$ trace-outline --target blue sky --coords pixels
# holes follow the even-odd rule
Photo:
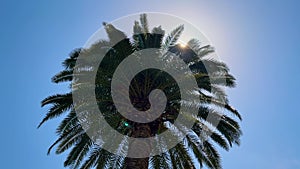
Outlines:
[[[108,22],[129,14],[140,12],[162,12],[171,14],[184,18],[200,29],[210,40],[222,60],[226,62],[237,79],[237,88],[228,90],[231,103],[243,114],[242,128],[244,133],[241,147],[235,147],[228,152],[221,151],[223,159],[223,165],[225,169],[236,169],[240,168],[249,169],[291,169],[300,168],[299,123],[300,116],[299,111],[300,62],[300,5],[298,1],[264,1],[254,0],[246,2],[234,1],[198,1],[194,0],[184,1],[165,0],[141,1],[81,1],[77,0],[69,1],[23,1],[9,0],[0,2],[1,36],[1,89],[1,124],[2,132],[0,141],[1,151],[0,155],[1,163],[1,168],[47,169],[62,168],[65,155],[46,155],[48,146],[55,140],[54,130],[59,120],[50,121],[37,130],[36,126],[46,112],[46,108],[40,108],[40,101],[48,95],[65,91],[66,85],[51,84],[50,78],[56,73],[62,69],[61,63],[67,56],[72,49],[82,46],[86,41],[101,25],[102,21]]]

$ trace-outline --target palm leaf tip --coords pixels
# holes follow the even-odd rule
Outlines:
[[[43,120],[38,124],[37,128],[40,128],[45,121]]]
[[[234,108],[231,106],[227,104],[226,103],[225,108],[230,111],[240,119],[238,120],[242,120],[242,118],[238,111]]]
[[[143,31],[143,33],[149,33],[148,23],[147,16],[146,14],[141,14],[140,16],[140,20]]]
[[[133,31],[135,35],[138,35],[142,33],[142,29],[138,21],[135,21],[133,28]]]
[[[69,69],[69,70],[74,68],[76,63],[76,61],[80,54],[82,50],[82,48],[76,48],[78,49],[74,49],[69,55],[69,58],[65,59],[62,64],[65,69]]]
[[[61,94],[50,96],[45,99],[41,102],[41,105],[42,107],[49,104],[52,104],[52,106],[49,110],[45,117],[43,119],[39,124],[37,128],[39,128],[42,124],[50,119],[57,117],[69,110],[72,106],[72,94],[70,93],[66,93],[68,94],[61,95]]]
[[[175,44],[178,40],[184,29],[184,25],[180,25],[172,31],[166,38],[162,46],[163,49],[167,50],[171,47],[175,45]]]

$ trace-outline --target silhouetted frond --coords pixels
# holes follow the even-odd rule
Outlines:
[[[164,50],[168,50],[170,47],[175,45],[175,44],[178,40],[180,36],[184,29],[184,27],[185,26],[181,25],[179,26],[172,31],[165,39],[162,45],[162,49]]]
[[[38,126],[38,128],[45,122],[48,120],[56,117],[59,116],[71,108],[72,104],[72,94],[70,93],[62,95],[60,94],[51,96],[47,98],[42,101],[41,105],[44,106],[47,104],[52,104],[52,105],[48,112],[44,118],[40,123]]]
[[[148,23],[147,16],[146,14],[141,14],[140,16],[140,20],[142,28],[142,32],[145,33],[149,33]]]

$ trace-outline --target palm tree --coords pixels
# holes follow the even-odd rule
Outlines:
[[[80,123],[75,111],[75,107],[72,97],[76,90],[63,94],[58,94],[47,97],[41,102],[42,106],[51,105],[50,109],[38,127],[50,119],[66,114],[56,130],[59,138],[48,148],[48,155],[55,145],[56,153],[60,154],[71,149],[64,163],[65,167],[86,169],[91,168],[101,169],[106,168],[144,169],[151,168],[196,168],[200,163],[201,169],[204,165],[212,169],[221,169],[220,156],[214,145],[217,145],[228,151],[233,144],[240,145],[241,131],[237,119],[241,120],[240,114],[230,106],[227,96],[222,87],[235,87],[235,78],[230,74],[226,64],[207,57],[215,50],[210,46],[201,46],[198,40],[192,39],[188,42],[187,47],[182,48],[177,42],[184,29],[183,25],[179,26],[166,36],[164,30],[159,26],[149,31],[146,15],[142,14],[139,21],[135,21],[133,28],[134,35],[128,39],[125,34],[110,24],[103,23],[110,40],[101,40],[87,49],[75,49],[63,63],[65,69],[54,76],[51,81],[57,83],[77,81],[83,90],[87,85],[79,83],[74,74],[79,55],[83,53],[88,54],[95,52],[106,52],[105,56],[97,70],[95,94],[98,106],[106,120],[116,131],[128,136],[138,138],[154,137],[168,129],[178,133],[188,130],[186,136],[174,147],[161,154],[144,158],[133,158],[120,156],[109,152],[90,138]],[[180,102],[180,92],[175,80],[163,71],[147,69],[137,74],[131,82],[130,91],[130,99],[135,108],[142,111],[146,110],[151,106],[147,97],[152,90],[157,89],[163,90],[167,97],[167,104],[164,113],[151,123],[138,123],[125,118],[117,112],[111,97],[110,81],[116,68],[124,58],[135,52],[150,48],[155,48],[175,54],[188,64],[199,87],[192,93],[201,99],[196,104],[189,101]],[[180,106],[196,107],[198,111],[197,116],[191,116],[188,111],[184,114],[189,118],[193,118],[195,122],[191,129],[171,127],[178,115]],[[150,155],[151,143],[147,143],[142,151]],[[219,118],[219,123],[215,126],[211,119],[207,119],[209,114],[215,118]],[[132,146],[128,144],[127,149],[120,143],[121,150],[131,151]],[[90,69],[81,69],[81,76],[87,75]],[[81,67],[91,65],[87,60]],[[205,66],[211,67],[209,75]],[[220,111],[220,107],[228,111]]]

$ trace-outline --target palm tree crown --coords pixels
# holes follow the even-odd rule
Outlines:
[[[42,106],[51,105],[48,112],[38,127],[50,119],[66,114],[56,130],[58,138],[48,149],[48,155],[55,145],[56,153],[60,154],[71,149],[64,163],[66,167],[86,169],[91,168],[163,168],[198,168],[197,165],[204,166],[213,169],[222,169],[220,157],[215,145],[227,150],[234,144],[239,145],[242,132],[237,121],[242,119],[240,114],[229,105],[228,98],[222,87],[235,87],[235,78],[229,73],[229,69],[225,63],[210,58],[209,54],[214,53],[214,48],[209,45],[201,46],[199,40],[191,39],[183,49],[177,42],[184,29],[184,25],[180,25],[167,35],[161,26],[155,27],[150,31],[149,30],[146,14],[142,14],[139,21],[135,21],[133,28],[134,35],[130,38],[111,24],[103,23],[109,39],[99,41],[86,49],[75,49],[63,63],[64,69],[52,78],[53,83],[71,82],[79,87],[65,94],[58,94],[47,97],[42,102]],[[138,123],[124,118],[117,110],[112,99],[110,87],[114,72],[122,60],[135,52],[153,48],[174,54],[184,61],[188,66],[199,87],[190,93],[196,95],[200,101],[181,100],[180,91],[175,79],[164,71],[153,69],[146,69],[140,72],[131,80],[129,91],[131,104],[140,111],[144,111],[151,107],[148,96],[152,90],[159,89],[163,91],[168,99],[164,112],[155,120],[149,123]],[[137,138],[155,137],[167,130],[171,130],[178,134],[186,133],[185,137],[174,147],[159,155],[151,156],[147,158],[135,158],[125,157],[111,153],[90,138],[77,116],[73,96],[78,90],[83,90],[89,85],[80,82],[80,77],[88,76],[90,62],[93,62],[94,52],[101,52],[106,54],[98,68],[95,83],[95,93],[98,106],[109,125],[124,135]],[[172,125],[178,116],[179,110],[182,106],[197,108],[198,112],[197,116],[193,116],[188,112],[184,112],[186,119],[191,119],[195,122],[191,129]],[[80,54],[87,55],[87,61],[81,61],[84,65],[76,65]],[[120,150],[125,151],[131,151],[131,145],[120,144]],[[213,123],[212,118],[206,118],[210,116],[219,120],[217,126]],[[80,75],[74,75],[75,70],[81,68]],[[140,151],[147,151],[147,147]],[[210,69],[208,74],[207,65]],[[80,103],[84,105],[89,103]]]

